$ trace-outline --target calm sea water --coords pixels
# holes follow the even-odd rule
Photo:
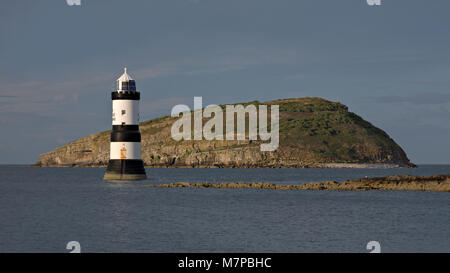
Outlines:
[[[416,169],[146,169],[149,179],[145,181],[120,183],[102,181],[104,169],[50,168],[36,168],[2,165],[0,169],[0,252],[68,252],[65,245],[70,241],[80,241],[82,252],[367,252],[366,243],[375,240],[380,242],[382,252],[450,252],[450,193],[424,192],[381,192],[285,191],[250,189],[187,189],[147,188],[143,185],[181,181],[197,182],[202,181],[220,182],[229,181],[263,181],[285,184],[330,180],[340,180],[396,174],[432,175],[450,173],[450,165],[435,165],[421,166]]]

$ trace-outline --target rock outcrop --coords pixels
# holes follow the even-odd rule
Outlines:
[[[262,167],[288,167],[303,168],[308,167],[351,166],[355,167],[359,164],[381,164],[382,166],[401,167],[413,166],[400,146],[383,131],[348,110],[346,106],[337,102],[332,102],[319,98],[300,98],[279,100],[260,103],[255,101],[251,104],[278,104],[280,111],[280,146],[275,152],[260,152],[261,141],[238,140],[232,141],[188,141],[184,140],[177,142],[171,138],[171,125],[176,119],[168,116],[140,123],[142,138],[142,157],[146,166],[155,167],[204,167],[209,168],[220,167],[237,167],[241,168]],[[50,166],[99,167],[106,166],[109,158],[109,147],[110,131],[105,131],[78,139],[39,156],[36,166]]]
[[[427,191],[450,192],[450,175],[421,176],[399,175],[394,176],[371,178],[366,178],[355,180],[348,180],[341,183],[335,181],[315,182],[297,185],[286,185],[263,182],[255,182],[251,183],[241,182],[219,183],[201,182],[197,183],[181,182],[176,182],[167,184],[151,185],[146,187],[171,188],[212,188],[219,189],[228,188],[251,189],[293,190],[324,190],[347,191],[389,190],[414,191]]]

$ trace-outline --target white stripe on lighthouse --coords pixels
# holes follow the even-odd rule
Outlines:
[[[110,145],[110,159],[141,159],[141,143],[139,142],[111,142]]]
[[[113,100],[113,120],[112,125],[137,125],[139,122],[139,101],[135,100]]]

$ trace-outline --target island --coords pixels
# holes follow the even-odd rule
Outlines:
[[[279,119],[280,144],[277,150],[269,152],[260,151],[261,140],[234,140],[230,141],[212,140],[186,140],[176,141],[171,138],[171,126],[177,119],[170,116],[144,121],[139,124],[142,137],[142,158],[146,167],[231,168],[369,168],[414,167],[403,150],[388,134],[349,110],[345,105],[320,98],[311,98],[307,97],[275,100],[264,102],[253,101],[239,104],[245,105],[250,104],[279,105]],[[104,131],[74,140],[51,151],[40,155],[34,166],[49,167],[105,167],[109,161],[110,131]]]

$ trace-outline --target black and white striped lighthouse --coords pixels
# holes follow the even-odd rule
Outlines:
[[[110,147],[110,159],[104,177],[105,180],[142,180],[147,178],[143,162],[141,158],[141,135],[139,129],[139,107],[140,93],[136,91],[136,86],[135,82],[127,73],[126,67],[124,73],[117,81],[117,91],[112,91],[112,127]]]

